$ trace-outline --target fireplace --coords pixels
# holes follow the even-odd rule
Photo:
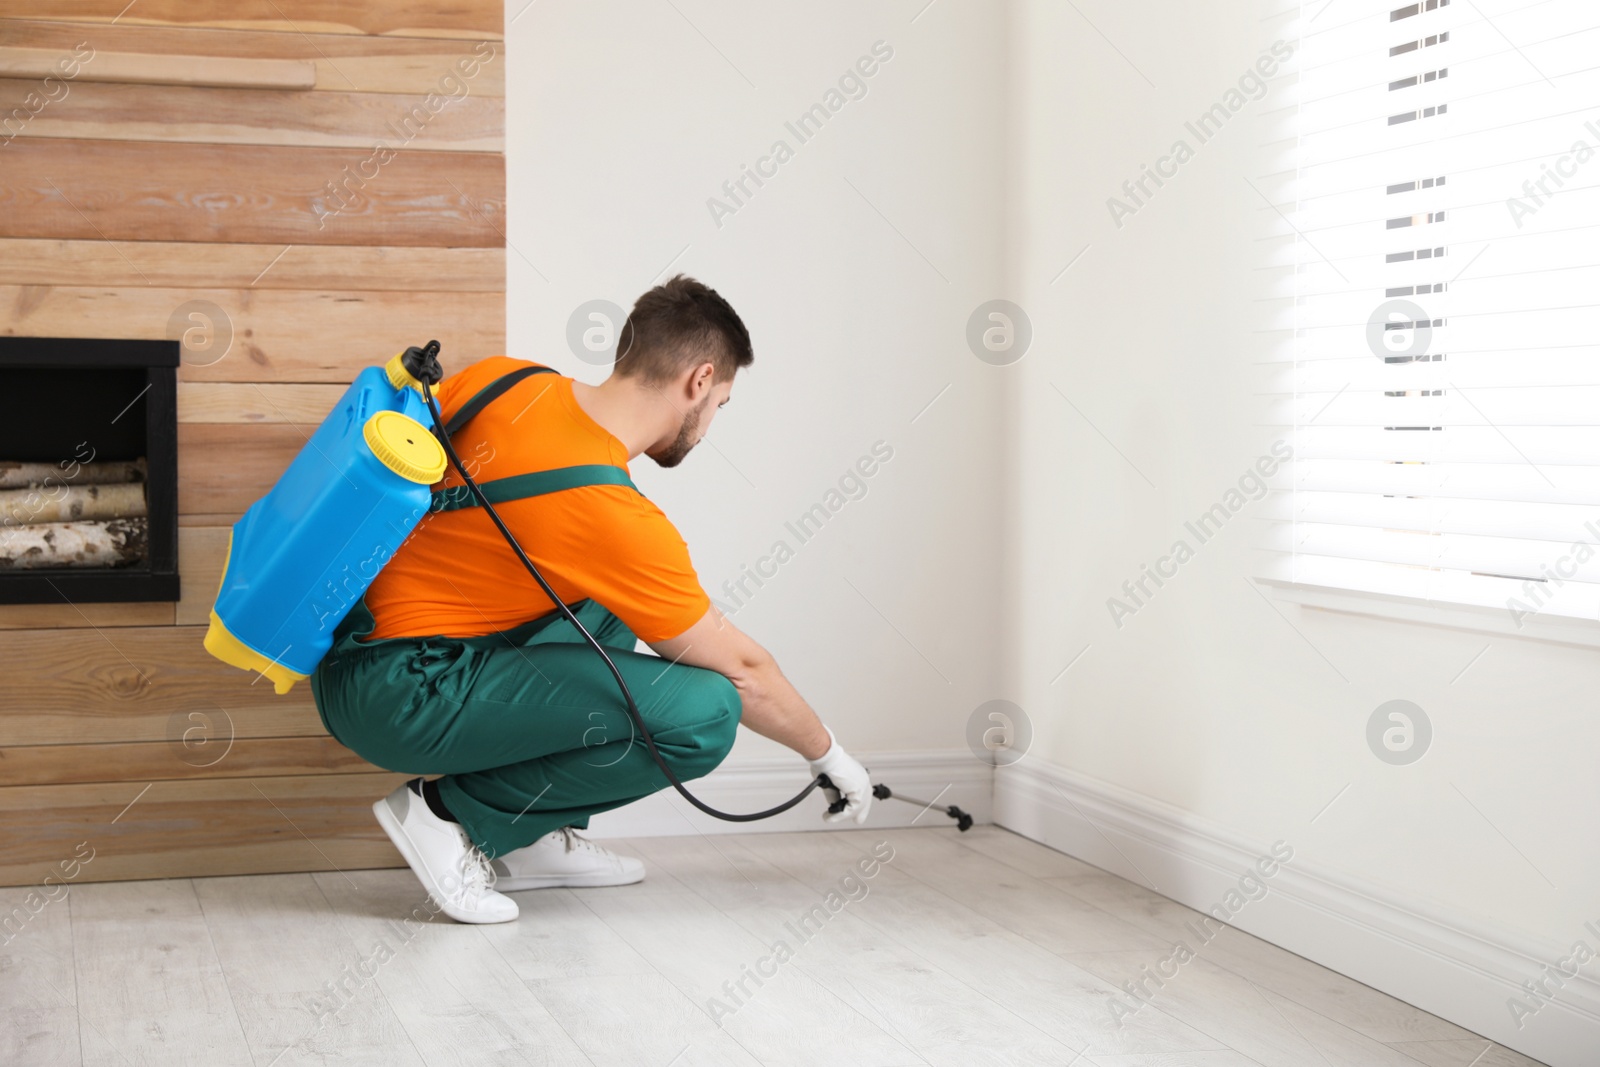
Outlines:
[[[176,376],[180,342],[0,337],[0,386],[7,400],[0,421],[0,604],[172,601],[178,600]]]

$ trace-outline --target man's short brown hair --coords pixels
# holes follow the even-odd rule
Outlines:
[[[663,384],[676,378],[684,370],[709,360],[714,366],[714,381],[726,381],[754,361],[748,330],[732,307],[717,291],[681,273],[640,295],[618,336],[616,375],[639,379],[648,384]]]

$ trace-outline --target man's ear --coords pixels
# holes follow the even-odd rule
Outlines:
[[[715,383],[715,365],[709,360],[694,367],[690,372],[687,381],[688,398],[691,403],[696,403],[707,394]]]

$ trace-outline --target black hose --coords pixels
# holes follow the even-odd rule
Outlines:
[[[743,814],[722,812],[702,802],[688,791],[659,752],[644,722],[629,688],[620,671],[603,646],[587,629],[556,593],[524,551],[478,485],[466,471],[444,430],[445,422],[426,375],[416,375],[438,430],[437,434],[451,463],[522,563],[548,597],[604,662],[617,683],[635,727],[655,761],[671,785],[698,810],[719,819],[735,822],[757,821],[775,816],[794,807],[820,785],[832,786],[824,774],[817,776],[802,791],[783,803],[761,812]],[[429,354],[437,354],[437,342],[431,342],[423,352]]]

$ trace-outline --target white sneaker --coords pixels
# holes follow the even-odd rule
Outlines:
[[[641,881],[645,873],[644,864],[637,859],[618,855],[582,836],[571,828],[561,828],[542,837],[529,845],[509,852],[490,861],[499,888],[508,892],[549,887],[592,887],[622,885]]]
[[[405,783],[372,806],[377,820],[421,882],[436,906],[452,919],[464,923],[500,923],[516,919],[520,913],[517,903],[494,889],[495,876],[486,857],[472,843],[460,825],[437,817],[428,807],[425,801]]]

